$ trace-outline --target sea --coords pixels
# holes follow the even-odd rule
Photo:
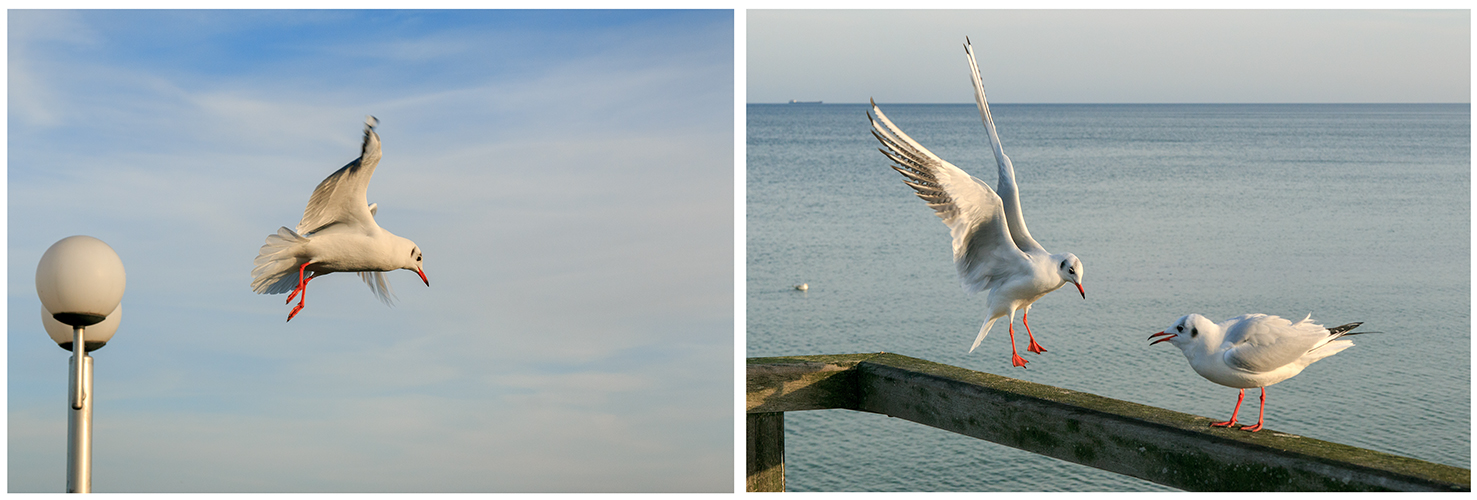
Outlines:
[[[752,104],[747,106],[745,354],[750,357],[887,352],[1222,420],[1235,404],[1237,390],[1210,383],[1192,371],[1182,353],[1168,343],[1150,346],[1147,337],[1192,312],[1220,321],[1250,312],[1325,323],[1364,322],[1351,347],[1268,389],[1265,428],[1470,469],[1471,368],[1471,105],[1467,104],[994,104],[991,108],[1005,152],[1014,163],[1024,218],[1032,235],[1050,252],[1072,252],[1082,260],[1085,300],[1069,285],[1034,303],[1031,330],[1048,353],[1027,353],[1022,335],[1016,346],[1030,364],[1012,368],[1004,319],[972,354],[968,348],[986,317],[986,293],[966,295],[954,270],[949,231],[890,167],[869,130],[866,104]],[[1154,491],[1168,487],[881,415],[843,410],[788,412],[784,420],[787,487],[790,491]],[[995,187],[996,165],[974,104],[879,104],[891,121],[938,156]],[[1254,388],[1240,410],[1240,423],[1255,423],[1258,407]]]

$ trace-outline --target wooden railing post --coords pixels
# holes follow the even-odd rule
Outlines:
[[[785,488],[784,465],[784,447],[783,412],[746,414],[747,468],[746,490],[752,492],[783,492]]]

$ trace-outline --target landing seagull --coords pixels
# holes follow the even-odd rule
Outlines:
[[[257,293],[276,294],[292,291],[286,302],[301,294],[300,302],[288,315],[288,322],[304,307],[306,284],[316,277],[335,272],[357,272],[377,297],[388,305],[392,303],[392,290],[383,272],[401,269],[414,270],[429,285],[421,264],[422,255],[416,243],[380,228],[374,220],[378,204],[367,204],[366,189],[381,156],[380,141],[374,130],[378,120],[371,116],[366,119],[361,156],[324,179],[313,192],[296,231],[283,227],[267,238],[254,262],[252,289]]]
[[[997,319],[1008,315],[1012,350],[1012,365],[1024,367],[1027,361],[1016,352],[1013,331],[1013,314],[1018,309],[1023,309],[1023,321],[1030,339],[1027,351],[1039,354],[1046,351],[1033,338],[1027,320],[1029,309],[1036,300],[1070,282],[1074,283],[1085,300],[1085,291],[1082,286],[1083,263],[1072,253],[1051,254],[1032,238],[1023,219],[1012,163],[1004,153],[991,116],[973,52],[966,38],[965,50],[971,69],[976,101],[998,166],[999,183],[995,192],[982,181],[934,155],[895,126],[872,101],[871,122],[874,136],[887,148],[878,150],[897,164],[892,166],[952,231],[954,261],[964,290],[970,294],[988,289],[989,315],[970,349],[970,353],[979,345]]]
[[[1179,318],[1171,327],[1148,338],[1162,337],[1149,345],[1167,341],[1182,350],[1195,372],[1214,383],[1241,390],[1230,420],[1223,422],[1213,422],[1211,426],[1230,427],[1234,425],[1247,388],[1261,388],[1259,418],[1255,426],[1242,426],[1241,430],[1255,432],[1262,429],[1266,398],[1265,387],[1295,376],[1310,364],[1354,345],[1350,340],[1338,340],[1341,336],[1372,332],[1351,332],[1363,323],[1355,322],[1327,329],[1310,321],[1310,315],[1297,323],[1275,316],[1263,314],[1246,314],[1216,324],[1196,313]]]

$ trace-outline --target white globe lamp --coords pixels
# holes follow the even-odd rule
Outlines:
[[[55,243],[43,255],[36,270],[36,289],[43,306],[61,323],[73,326],[89,326],[103,321],[119,304],[125,289],[125,271],[120,258],[107,244],[93,237],[79,235],[65,238]]]

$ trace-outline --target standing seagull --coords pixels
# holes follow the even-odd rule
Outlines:
[[[1255,432],[1262,428],[1266,398],[1265,387],[1295,376],[1310,364],[1354,345],[1351,341],[1338,339],[1343,336],[1369,332],[1350,332],[1363,323],[1351,323],[1328,329],[1309,321],[1310,315],[1297,324],[1280,317],[1261,314],[1245,314],[1217,324],[1198,314],[1190,314],[1179,319],[1169,328],[1148,338],[1162,337],[1149,345],[1168,341],[1183,351],[1193,369],[1201,376],[1218,384],[1241,390],[1230,420],[1209,425],[1228,427],[1235,425],[1246,388],[1261,388],[1258,424],[1244,427],[1240,430]]]
[[[257,293],[276,294],[290,292],[287,303],[301,293],[300,303],[288,315],[288,322],[304,307],[306,284],[313,278],[335,272],[357,272],[376,296],[388,305],[392,302],[392,292],[383,272],[399,269],[414,270],[429,285],[421,266],[422,254],[415,243],[381,228],[374,220],[378,205],[367,204],[366,189],[381,155],[379,136],[373,131],[378,120],[371,116],[366,121],[361,155],[322,181],[313,192],[296,231],[283,227],[267,238],[254,262],[252,289]]]
[[[881,152],[896,163],[893,168],[906,177],[904,181],[928,204],[951,230],[954,260],[964,290],[970,294],[987,289],[989,314],[969,352],[979,345],[997,319],[1008,316],[1013,366],[1025,367],[1027,361],[1016,352],[1013,333],[1013,314],[1018,309],[1023,309],[1023,320],[1029,339],[1028,351],[1039,354],[1046,351],[1033,339],[1027,321],[1030,307],[1036,300],[1070,282],[1074,283],[1085,300],[1082,284],[1083,263],[1072,253],[1049,254],[1030,234],[1023,220],[1012,163],[1004,153],[990,113],[972,48],[966,39],[965,50],[971,69],[976,101],[998,165],[998,194],[982,181],[934,155],[895,126],[873,102],[871,120],[874,136],[887,148]]]

